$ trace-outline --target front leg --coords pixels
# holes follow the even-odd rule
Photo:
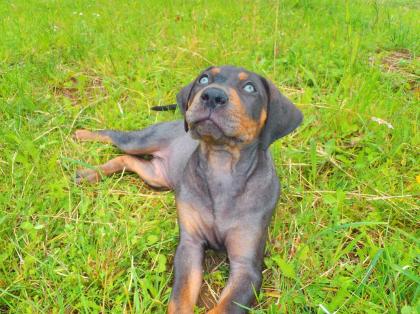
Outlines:
[[[146,129],[138,131],[119,131],[109,130],[91,131],[83,129],[75,130],[74,138],[79,141],[87,141],[98,142],[115,145],[124,152],[129,154],[142,155],[151,154],[159,149],[159,142],[156,141],[150,142],[150,130]]]
[[[158,123],[143,129],[135,131],[120,131],[108,130],[92,131],[80,129],[75,132],[74,137],[76,140],[83,141],[96,141],[115,145],[121,150],[128,154],[141,155],[153,154],[168,146],[174,139],[185,134],[182,121],[172,121],[170,122]]]
[[[187,314],[194,313],[194,309],[199,293],[202,281],[202,266],[204,253],[204,249],[202,244],[185,233],[181,233],[181,237],[180,242],[177,248],[174,262],[175,272],[174,284],[168,308],[168,314]]]
[[[226,245],[230,266],[230,275],[226,286],[222,292],[220,299],[215,308],[208,312],[210,314],[224,314],[247,313],[247,310],[243,307],[250,307],[255,299],[255,293],[259,291],[262,280],[262,262],[265,243],[265,234],[260,230],[254,232],[251,228],[243,232],[233,231],[228,235]]]

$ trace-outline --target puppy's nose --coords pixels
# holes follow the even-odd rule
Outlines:
[[[204,106],[214,109],[217,107],[224,105],[228,100],[228,97],[224,91],[218,88],[208,88],[201,94],[201,98]]]

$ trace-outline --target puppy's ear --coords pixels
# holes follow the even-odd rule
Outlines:
[[[190,100],[192,88],[194,84],[194,80],[193,82],[181,89],[181,90],[176,96],[176,98],[177,104],[181,111],[184,117],[184,127],[186,132],[188,132],[188,125],[185,119],[185,114],[188,109],[188,107]]]
[[[261,78],[267,93],[267,117],[265,125],[260,135],[260,143],[263,150],[265,150],[276,140],[290,133],[300,125],[303,119],[303,115],[299,109],[284,96],[279,91],[274,85],[274,84],[264,78]]]

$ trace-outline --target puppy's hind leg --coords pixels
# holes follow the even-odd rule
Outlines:
[[[166,176],[164,167],[162,161],[156,158],[149,161],[141,159],[137,157],[129,155],[124,155],[115,158],[96,168],[99,170],[89,169],[83,169],[76,172],[76,183],[79,184],[85,181],[92,183],[96,183],[104,176],[109,176],[116,172],[120,172],[124,170],[137,173],[147,184],[156,188],[171,188]]]

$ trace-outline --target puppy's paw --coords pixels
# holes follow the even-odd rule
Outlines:
[[[76,130],[73,136],[74,139],[80,141],[84,141],[91,140],[95,138],[95,133],[92,132],[87,130],[81,129],[77,129],[79,130]]]
[[[112,143],[112,139],[108,136],[101,134],[101,132],[100,131],[96,132],[83,129],[79,129],[77,130],[76,130],[73,136],[75,140],[82,141],[95,141],[110,144]]]
[[[82,182],[97,183],[100,179],[101,178],[100,174],[96,171],[92,169],[83,169],[76,171],[75,181],[78,185],[82,183]]]

